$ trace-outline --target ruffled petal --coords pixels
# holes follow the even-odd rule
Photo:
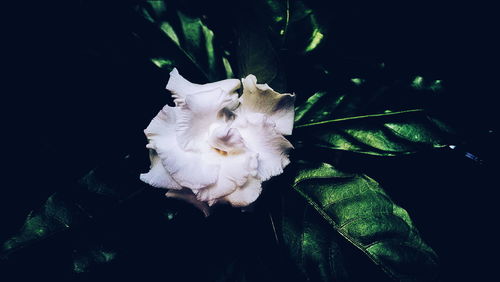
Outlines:
[[[150,160],[151,162],[150,171],[147,173],[140,174],[140,179],[144,182],[152,186],[157,188],[174,189],[178,190],[182,188],[171,176],[162,165],[161,160],[157,154],[154,150],[150,149]]]
[[[166,197],[171,198],[179,199],[187,202],[193,205],[201,211],[202,211],[205,217],[208,217],[210,213],[210,209],[207,203],[197,200],[195,194],[194,196],[193,192],[188,189],[185,189],[181,190],[171,190],[166,193]]]
[[[248,75],[246,78],[242,79],[243,87],[243,94],[240,98],[241,105],[241,109],[243,112],[247,111],[265,114],[276,126],[276,130],[281,134],[288,135],[292,134],[294,118],[294,107],[295,95],[286,93],[281,95],[266,84],[257,84],[257,78],[253,75]]]
[[[256,178],[252,177],[247,180],[244,186],[238,188],[232,193],[224,197],[222,201],[228,202],[234,207],[244,207],[249,205],[257,199],[260,194],[262,190],[261,181]]]
[[[201,93],[199,92],[204,92],[219,88],[224,92],[231,93],[235,91],[240,88],[241,84],[238,79],[228,79],[216,82],[204,84],[198,84],[192,83],[187,80],[179,74],[178,70],[175,67],[170,73],[170,78],[167,84],[166,89],[172,92],[174,98],[185,98],[187,95]]]
[[[216,200],[233,192],[239,187],[245,184],[249,177],[255,176],[257,172],[257,154],[248,151],[243,153],[235,154],[230,153],[221,157],[221,165],[219,175],[217,182],[213,185],[198,191],[197,198],[199,200],[207,202],[211,205],[215,203]]]
[[[211,147],[223,152],[230,153],[238,153],[246,148],[245,143],[238,129],[230,127],[230,124],[224,124],[220,125],[216,123],[212,125],[209,131],[210,132],[210,136],[208,141]]]
[[[165,106],[151,122],[145,131],[149,141],[147,148],[154,149],[160,158],[163,166],[176,182],[182,186],[194,189],[200,189],[214,184],[217,180],[219,165],[211,159],[202,157],[202,155],[191,152],[184,151],[179,147],[175,133],[175,128],[176,108]]]
[[[245,115],[238,115],[232,126],[237,127],[245,142],[245,143],[249,150],[258,153],[258,175],[263,182],[273,176],[281,174],[285,166],[289,164],[288,151],[293,148],[292,144],[276,131],[273,123],[269,121],[267,117],[263,114],[257,113],[248,113]]]
[[[176,122],[176,117],[175,112],[173,107],[166,105],[159,112],[152,120],[148,126],[144,131],[145,135],[149,138],[152,137],[165,135],[165,132],[171,132],[175,130]]]
[[[228,93],[219,88],[218,88],[195,95],[193,94],[187,96],[179,105],[177,113],[177,120],[176,129],[177,139],[181,147],[186,150],[197,151],[201,150],[204,145],[207,145],[208,131],[208,127],[218,119],[223,117],[218,113],[227,106],[233,104],[237,99],[237,95]]]

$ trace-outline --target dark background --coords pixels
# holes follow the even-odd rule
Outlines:
[[[451,4],[438,1],[398,2],[378,1],[368,4],[355,1],[330,5],[332,36],[328,45],[332,51],[331,62],[353,58],[358,60],[380,58],[400,72],[419,73],[442,79],[447,89],[436,103],[442,117],[460,131],[462,139],[455,150],[444,150],[388,159],[372,158],[354,159],[350,161],[381,183],[396,202],[408,210],[424,238],[439,253],[444,281],[466,280],[485,281],[495,274],[498,233],[496,229],[496,162],[497,130],[496,105],[498,69],[497,19],[494,8],[478,3]],[[142,46],[129,34],[133,22],[127,1],[75,1],[57,4],[44,3],[12,10],[15,16],[8,26],[12,33],[12,49],[8,53],[13,87],[8,94],[18,100],[13,112],[6,109],[5,123],[14,124],[15,129],[7,132],[7,155],[15,158],[4,162],[9,168],[2,194],[2,216],[0,241],[4,241],[18,230],[30,210],[40,205],[53,192],[62,190],[95,166],[141,150],[145,143],[142,131],[164,100],[159,95],[168,79],[141,55]],[[131,230],[109,231],[107,236],[131,245],[131,253],[145,259],[130,261],[130,269],[120,276],[111,270],[102,277],[150,278],[163,275],[162,268],[167,263],[183,266],[172,271],[171,276],[184,273],[192,279],[199,279],[208,268],[200,261],[220,256],[216,248],[208,247],[212,242],[238,244],[234,236],[254,242],[241,251],[260,253],[271,249],[264,246],[273,246],[272,233],[266,224],[261,235],[249,236],[253,227],[264,225],[258,216],[251,216],[229,228],[225,223],[232,215],[220,215],[206,224],[195,211],[188,209],[185,220],[198,224],[178,223],[181,230],[192,234],[186,239],[180,230],[167,238],[174,244],[181,242],[174,253],[184,264],[173,258],[162,262],[151,258],[162,257],[161,250],[148,243],[148,236],[159,236],[152,227],[157,221],[142,222],[138,215],[129,211],[122,216],[136,224]],[[14,281],[28,275],[58,279],[66,277],[57,267],[66,263],[58,255],[57,238],[47,246],[37,247],[40,251],[10,263],[2,270]],[[147,192],[132,209],[154,200],[157,193]],[[203,241],[182,251],[182,243],[192,242],[203,236]],[[284,273],[278,268],[274,276],[267,277],[271,282]],[[482,162],[465,157],[466,151],[476,155]],[[199,258],[189,257],[202,249],[205,254]],[[223,229],[228,238],[221,238],[216,229]],[[257,247],[256,238],[262,238],[263,246]],[[148,215],[148,211],[141,208],[140,215]]]

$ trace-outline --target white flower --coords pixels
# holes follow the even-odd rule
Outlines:
[[[288,152],[293,146],[282,136],[292,134],[294,114],[294,95],[277,93],[266,84],[258,84],[255,76],[249,75],[241,81],[236,79],[229,79],[202,85],[192,83],[184,79],[175,68],[170,74],[170,78],[166,88],[171,92],[176,107],[164,106],[144,131],[149,141],[146,147],[150,149],[150,172],[140,175],[141,180],[155,187],[168,189],[167,196],[186,200],[194,204],[208,216],[208,207],[216,203],[228,203],[236,207],[244,207],[254,202],[261,193],[261,183],[273,176],[281,174],[285,166],[289,163]],[[239,97],[237,91],[243,84],[243,94]]]

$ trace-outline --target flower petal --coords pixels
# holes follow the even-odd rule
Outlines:
[[[246,182],[244,186],[240,187],[230,194],[224,197],[223,201],[229,202],[233,207],[244,207],[249,205],[257,199],[260,194],[262,190],[261,181],[256,178],[252,177]]]
[[[207,203],[197,200],[195,194],[194,196],[193,192],[188,189],[185,189],[181,190],[171,190],[166,193],[166,197],[171,198],[179,199],[187,202],[193,205],[201,211],[202,211],[205,217],[208,217],[210,213],[210,209]]]
[[[197,198],[199,200],[207,202],[211,205],[218,199],[227,195],[235,191],[240,186],[244,185],[247,181],[249,177],[256,175],[257,163],[257,154],[248,151],[243,153],[235,154],[229,154],[220,157],[222,158],[220,170],[217,182],[213,185],[198,191]]]
[[[165,135],[165,132],[170,132],[175,129],[176,117],[175,112],[173,107],[166,105],[159,112],[152,120],[148,126],[144,131],[147,138],[158,136]]]
[[[229,79],[223,80],[216,82],[204,84],[198,84],[192,83],[187,80],[179,74],[178,70],[175,67],[170,73],[170,78],[167,84],[166,89],[172,92],[174,98],[184,98],[188,95],[195,94],[212,90],[218,88],[227,93],[231,93],[237,90],[242,85],[238,79]]]
[[[228,93],[219,88],[215,88],[215,89],[195,95],[187,95],[185,99],[179,104],[177,115],[176,133],[179,144],[184,150],[198,151],[207,145],[208,131],[209,126],[222,116],[218,113],[224,108],[237,100],[237,95]]]
[[[253,75],[248,75],[246,78],[242,79],[243,87],[243,93],[240,99],[241,105],[241,109],[243,112],[247,111],[265,114],[276,126],[276,130],[281,134],[288,135],[292,134],[294,118],[294,107],[295,95],[286,93],[281,95],[266,84],[257,84],[257,78]]]
[[[273,176],[281,174],[285,166],[289,164],[288,151],[293,148],[292,144],[276,131],[273,123],[269,121],[267,117],[263,114],[257,113],[248,113],[245,115],[238,115],[233,124],[238,129],[246,144],[249,150],[258,153],[258,175],[263,182]]]
[[[149,140],[148,148],[155,150],[160,158],[163,166],[170,174],[174,180],[182,186],[194,189],[200,189],[208,186],[214,184],[217,180],[219,165],[212,160],[207,158],[203,158],[200,154],[184,151],[178,146],[175,134],[175,114],[176,108],[165,106],[151,122],[145,131],[146,135]]]
[[[230,127],[230,124],[224,124],[220,125],[216,123],[211,126],[216,128],[209,128],[210,136],[208,141],[210,146],[224,152],[231,153],[235,153],[240,152],[246,148],[244,141],[239,132],[238,129]]]
[[[154,150],[150,149],[150,160],[151,162],[150,171],[147,173],[140,174],[140,179],[144,182],[154,187],[159,188],[174,189],[178,190],[182,188],[171,176],[166,170],[163,166],[160,159],[157,154]]]

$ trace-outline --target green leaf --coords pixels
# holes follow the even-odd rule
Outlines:
[[[297,173],[293,187],[306,201],[309,207],[316,211],[329,226],[329,230],[308,213],[307,208],[298,208],[292,212],[291,220],[285,221],[283,225],[285,244],[290,248],[292,256],[302,267],[311,280],[318,281],[331,281],[330,279],[344,279],[345,275],[343,261],[336,251],[338,243],[333,241],[329,232],[335,232],[356,247],[392,278],[403,281],[428,281],[436,277],[437,265],[437,257],[433,250],[423,241],[406,211],[394,203],[377,182],[365,175],[346,173],[338,170],[326,163],[316,164],[307,164]],[[297,219],[302,210],[302,218],[300,223]],[[301,224],[302,228],[293,225]],[[299,229],[300,235],[296,234]]]
[[[135,10],[154,27],[149,28],[145,27],[136,31],[135,34],[145,41],[151,50],[149,56],[151,61],[160,68],[164,68],[169,71],[175,66],[200,74],[203,79],[207,81],[214,81],[232,77],[233,72],[228,59],[228,53],[217,46],[214,32],[204,24],[202,20],[198,17],[191,16],[177,9],[175,1],[151,1],[138,2]]]
[[[242,77],[252,74],[256,76],[259,83],[267,83],[276,88],[279,92],[283,86],[277,85],[274,83],[281,78],[278,77],[278,57],[274,48],[269,39],[266,35],[262,26],[258,23],[248,25],[248,21],[253,17],[249,14],[245,14],[244,16],[247,20],[242,19],[240,24],[238,26],[238,43],[237,47],[238,69],[238,75]]]
[[[238,39],[237,56],[239,67],[239,75],[255,74],[260,83],[267,83],[276,90],[282,92],[291,91],[287,86],[288,75],[292,71],[287,66],[296,58],[289,55],[293,53],[300,56],[315,50],[324,42],[323,38],[326,33],[326,25],[320,23],[318,15],[305,5],[303,1],[253,1],[250,9],[243,10],[239,18],[240,23],[237,30]]]
[[[315,51],[325,43],[328,33],[326,25],[322,23],[320,18],[317,13],[311,11],[308,13],[304,13],[304,17],[300,17],[292,18],[288,32],[289,36],[288,46],[293,50],[305,54]],[[309,9],[304,11],[310,11]]]
[[[327,91],[318,91],[301,104],[296,107],[295,124],[295,134],[300,147],[316,147],[382,156],[390,156],[413,153],[418,151],[444,147],[455,142],[455,132],[441,120],[428,116],[422,108],[407,108],[411,106],[425,106],[425,100],[432,99],[432,88],[428,87],[415,87],[415,80],[422,84],[423,77],[411,78],[403,82],[398,80],[394,81],[387,86],[382,85],[383,78],[376,78],[379,74],[374,70],[370,79],[356,78],[347,79],[343,78],[332,82],[332,88]]]
[[[391,156],[414,153],[423,150],[445,147],[452,143],[453,137],[447,127],[438,120],[428,117],[422,109],[410,110],[337,119],[305,124],[296,126],[295,134],[299,144],[299,148],[316,147],[382,156]]]
[[[256,12],[261,20],[266,24],[267,28],[273,38],[280,43],[276,44],[280,48],[285,48],[295,53],[302,54],[308,53],[317,49],[324,41],[327,31],[326,25],[323,17],[319,15],[318,11],[312,9],[303,1],[275,0],[268,0],[264,1],[257,1],[254,3]]]
[[[440,80],[434,80],[417,76],[407,76],[400,78],[386,71],[384,65],[372,65],[360,76],[345,76],[332,77],[330,85],[312,95],[296,107],[295,124],[296,129],[294,133],[299,148],[310,148],[315,147],[346,151],[381,156],[391,156],[414,153],[419,151],[445,147],[456,142],[456,133],[442,121],[434,117],[430,117],[424,109],[435,100],[437,93],[442,90]]]
[[[291,259],[306,278],[311,281],[346,281],[348,274],[345,265],[344,258],[340,250],[339,243],[331,229],[321,217],[301,199],[290,193],[284,192],[282,204],[281,225],[280,231],[283,239],[283,243],[286,247],[286,255]]]
[[[32,211],[28,216],[19,233],[5,242],[2,247],[2,253],[8,254],[11,252],[24,247],[30,244],[44,239],[69,229],[70,227],[79,222],[83,222],[88,219],[87,215],[77,206],[70,202],[68,202],[64,195],[56,193],[49,197],[44,204],[40,211]]]
[[[420,76],[407,76],[403,78],[395,77],[384,71],[384,67],[372,67],[365,75],[352,77],[344,76],[330,76],[329,86],[319,86],[322,90],[317,91],[306,100],[296,106],[295,124],[299,126],[306,124],[317,123],[337,119],[375,114],[391,113],[423,108],[428,108],[429,104],[436,102],[436,93],[442,90],[442,82],[438,80],[425,79]]]
[[[73,271],[76,273],[83,273],[88,272],[95,266],[109,263],[116,259],[117,252],[107,248],[102,245],[90,243],[83,248],[74,251],[73,256]]]
[[[146,187],[139,179],[135,169],[131,167],[131,161],[129,157],[108,166],[101,166],[91,171],[81,179],[75,187],[70,187],[65,191],[56,192],[47,199],[40,209],[31,212],[28,216],[20,231],[2,245],[1,254],[7,256],[30,245],[51,237],[55,235],[75,229],[85,225],[90,221],[100,216],[141,192]]]

